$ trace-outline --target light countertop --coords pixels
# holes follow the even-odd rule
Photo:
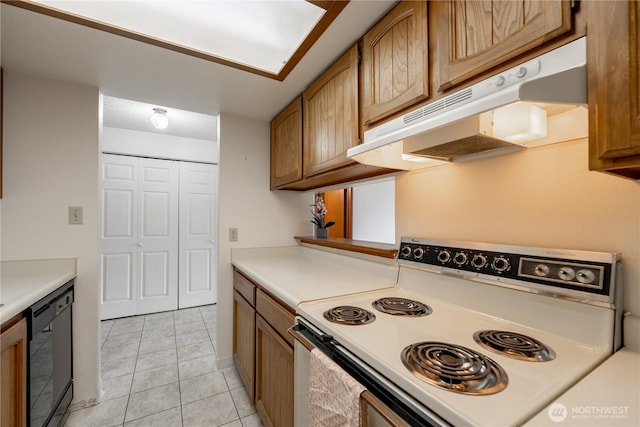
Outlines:
[[[594,370],[561,396],[527,423],[526,427],[553,426],[609,426],[640,426],[640,318],[636,316],[629,316],[624,319],[624,338],[625,346],[615,353]]]
[[[45,260],[4,261],[0,263],[0,303],[4,304],[0,309],[0,324],[10,319],[76,276],[76,259],[52,259]]]
[[[302,246],[289,246],[285,247],[241,249],[232,249],[232,264],[250,278],[294,309],[300,302],[384,288],[393,287],[397,283],[398,267],[395,261],[377,257],[362,257],[345,255]]]

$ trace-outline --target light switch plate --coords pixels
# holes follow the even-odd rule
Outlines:
[[[83,208],[81,207],[69,207],[69,224],[74,225],[78,225],[83,224]]]

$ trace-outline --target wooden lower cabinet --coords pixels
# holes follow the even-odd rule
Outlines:
[[[246,277],[239,270],[234,270],[233,329],[233,357],[236,368],[265,426],[284,427],[293,426],[294,362],[293,337],[286,331],[294,325],[294,310],[272,296],[261,287]]]
[[[269,427],[284,427],[293,426],[294,403],[294,358],[293,347],[280,336],[259,314],[256,319],[256,391],[255,402],[256,408],[264,424]]]
[[[1,353],[0,370],[0,391],[1,427],[19,427],[26,426],[27,382],[27,323],[25,317],[15,322],[9,321],[6,328],[3,326],[0,338]]]
[[[234,291],[234,305],[233,357],[236,368],[245,386],[250,399],[254,401],[255,393],[255,325],[256,313],[254,308],[243,297],[238,291]]]

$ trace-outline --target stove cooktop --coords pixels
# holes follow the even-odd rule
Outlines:
[[[411,243],[411,257],[417,255],[436,264],[427,270],[410,262],[401,263],[398,285],[394,288],[304,303],[298,306],[299,314],[427,407],[452,424],[497,425],[517,425],[523,423],[609,356],[614,348],[616,311],[606,303],[602,293],[595,297],[593,304],[583,304],[570,299],[549,297],[534,286],[535,292],[517,289],[518,275],[537,271],[548,279],[557,280],[571,261],[565,260],[559,265],[549,261],[549,272],[535,256],[510,256],[503,250],[494,252],[485,247],[465,252],[465,257],[457,256],[458,262],[470,263],[478,254],[486,257],[484,273],[468,270],[462,275],[452,272],[456,249],[450,250],[449,266],[438,259],[444,245],[428,245],[420,241]],[[452,371],[462,370],[464,375],[472,374],[467,382],[448,378],[428,380],[429,375],[415,373],[413,368],[425,362],[406,362],[406,354],[435,354],[435,364]],[[322,313],[339,306],[356,307],[375,315],[375,319],[365,324],[354,326],[328,321]],[[429,314],[417,316],[395,315],[377,311],[378,300],[409,302],[409,306],[427,306]],[[603,284],[605,274],[614,274],[616,270],[599,270],[592,276],[584,272],[589,282]],[[503,255],[508,261],[508,276],[500,273],[490,274],[491,265],[503,268],[502,261],[496,262]],[[579,263],[574,263],[574,275],[567,280],[570,287],[579,282],[575,273],[581,270]],[[497,282],[504,281],[505,287],[486,280],[489,275]],[[425,343],[436,346],[437,350],[425,350]]]
[[[376,299],[390,296],[389,289],[376,292],[301,304],[298,308],[300,315],[324,332],[328,334],[359,358],[406,391],[417,400],[453,424],[503,425],[521,423],[541,409],[550,398],[566,389],[610,354],[611,329],[606,331],[594,322],[589,326],[595,339],[590,342],[577,342],[570,334],[559,335],[554,331],[545,331],[525,326],[520,322],[485,314],[441,300],[434,299],[428,300],[433,312],[426,316],[396,316],[379,313],[373,322],[355,326],[336,323],[326,320],[322,313],[338,305],[347,305],[368,309]],[[428,383],[407,369],[402,360],[402,352],[406,347],[425,341],[441,342],[465,347],[494,361],[505,374],[507,381],[503,388],[492,393],[475,396],[455,393]],[[554,360],[542,363],[535,363],[493,353],[476,342],[473,336],[477,331],[499,329],[534,337],[553,350],[556,356]],[[391,296],[412,299],[418,298],[406,289],[395,288]],[[435,280],[444,284],[454,279],[436,275]],[[536,295],[527,295],[532,301],[527,302],[537,304]],[[590,313],[582,313],[580,317],[589,318]]]

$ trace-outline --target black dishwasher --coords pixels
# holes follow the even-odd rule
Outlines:
[[[28,309],[29,329],[29,360],[28,367],[30,404],[28,410],[28,418],[30,427],[38,427],[45,426],[56,427],[62,425],[66,419],[65,414],[73,395],[72,376],[72,325],[73,279],[39,301]]]

